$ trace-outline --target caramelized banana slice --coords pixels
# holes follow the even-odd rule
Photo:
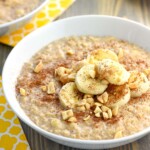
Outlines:
[[[141,72],[133,71],[129,72],[131,73],[130,77],[128,83],[129,81],[129,87],[131,91],[131,97],[139,97],[143,94],[147,92],[149,88],[149,82],[145,74]]]
[[[103,93],[107,87],[107,83],[105,84],[99,79],[95,77],[96,72],[95,71],[95,65],[90,64],[90,65],[83,66],[77,73],[76,75],[75,82],[79,91],[84,93],[89,94],[95,95]]]
[[[81,94],[78,90],[75,83],[74,82],[70,82],[66,84],[61,88],[61,89],[59,93],[59,97],[60,103],[61,103],[63,107],[68,108],[74,108],[76,104],[80,99],[81,101]]]
[[[109,59],[103,59],[103,60],[97,63],[96,68],[97,71],[101,79],[105,79],[110,83],[116,85],[121,85],[127,82],[129,78],[130,74],[130,73],[126,71],[124,67],[120,64],[119,63]]]
[[[97,49],[99,50],[95,50],[91,52],[87,59],[89,63],[93,64],[97,63],[97,62],[102,60],[105,59],[110,59],[115,61],[118,62],[118,57],[113,51],[106,49]]]

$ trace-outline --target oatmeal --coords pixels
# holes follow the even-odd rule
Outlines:
[[[29,0],[0,0],[0,24],[6,23],[21,17],[32,11],[34,9],[40,4],[40,0],[31,0],[33,1]]]
[[[24,111],[35,124],[49,132],[50,132],[72,138],[98,140],[119,138],[136,133],[150,126],[150,97],[149,82],[150,66],[149,53],[137,46],[122,40],[119,40],[113,37],[103,37],[82,36],[78,37],[70,37],[61,39],[53,42],[41,50],[32,57],[29,62],[25,63],[17,80],[16,89],[16,95],[19,102]]]

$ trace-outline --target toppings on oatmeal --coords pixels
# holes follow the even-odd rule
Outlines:
[[[50,82],[47,87],[47,94],[55,94],[56,90],[55,92],[55,86],[54,82]]]
[[[83,93],[96,95],[99,94],[103,93],[106,89],[107,88],[107,84],[102,84],[100,79],[91,77],[90,73],[88,72],[94,72],[95,70],[95,65],[89,64],[90,65],[83,66],[77,73],[75,80],[76,85],[79,91]]]
[[[36,73],[40,73],[38,72],[42,71],[43,67],[43,64],[41,60],[36,66],[34,69],[35,74]]]
[[[41,88],[44,93],[47,89],[48,88],[44,85],[42,86],[41,87]]]
[[[101,49],[93,51],[88,57],[87,60],[88,64],[84,63],[80,61],[81,64],[80,69],[76,67],[76,73],[74,73],[73,65],[72,68],[68,69],[60,67],[56,71],[59,76],[62,74],[68,75],[73,73],[75,80],[75,82],[69,82],[63,86],[59,93],[59,98],[62,105],[67,108],[73,108],[73,111],[84,112],[85,114],[87,110],[93,110],[94,116],[98,118],[102,117],[105,120],[110,119],[118,115],[119,108],[127,104],[131,97],[130,94],[131,89],[131,94],[134,89],[142,94],[146,92],[149,88],[149,84],[148,80],[144,74],[142,73],[135,79],[134,74],[127,71],[118,61],[117,55],[113,52],[108,50]],[[122,50],[120,50],[118,55],[123,58]],[[137,87],[132,88],[135,83]],[[136,84],[135,80],[140,84]],[[95,60],[92,63],[91,60]],[[140,97],[140,94],[136,95]],[[83,61],[86,62],[85,58]],[[62,70],[64,71],[59,71]]]
[[[71,69],[69,69],[64,67],[60,67],[55,70],[55,74],[59,81],[60,81],[64,84],[70,81],[71,82],[73,77],[74,76],[69,73],[71,73]]]
[[[59,93],[59,97],[60,103],[61,103],[63,107],[68,108],[74,108],[76,103],[81,99],[81,96],[76,86],[75,82],[68,82],[70,83],[65,84],[61,89]]]
[[[115,61],[118,62],[118,57],[117,56],[114,52],[107,49],[97,49],[99,50],[95,50],[91,52],[87,59],[89,60],[87,61],[91,64],[96,64],[98,62],[103,60],[104,59],[110,59]]]
[[[105,79],[111,84],[117,85],[121,85],[127,82],[129,78],[130,74],[121,64],[110,59],[103,59],[103,60],[97,63],[96,68],[97,71],[99,75],[99,78],[104,79]]]
[[[123,137],[122,132],[123,131],[117,131],[114,136],[115,140],[116,138],[120,138]]]
[[[105,92],[101,95],[97,95],[97,99],[101,104],[102,102],[102,104],[107,102],[108,100],[108,94],[109,93]]]
[[[117,116],[118,115],[119,107],[117,106],[115,107],[113,107],[112,110],[112,114],[113,116]]]
[[[88,117],[83,118],[84,121],[86,121],[90,119],[90,115],[86,116]]]
[[[68,118],[73,117],[73,113],[72,109],[68,109],[70,110],[63,111],[61,112],[63,120],[67,120]]]
[[[129,86],[131,93],[131,97],[138,97],[147,92],[149,88],[150,83],[147,78],[145,74],[141,72],[133,71],[129,73],[131,73],[128,83],[129,81]]]
[[[25,89],[21,88],[20,88],[19,92],[20,90],[20,95],[25,96],[26,96],[26,92]]]

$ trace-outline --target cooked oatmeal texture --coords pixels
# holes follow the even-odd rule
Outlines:
[[[41,50],[32,57],[29,62],[25,63],[17,80],[16,89],[16,96],[21,106],[27,115],[35,124],[49,132],[55,133],[61,135],[72,138],[97,140],[119,138],[136,133],[150,126],[150,95],[149,84],[138,84],[136,83],[138,76],[143,82],[148,83],[148,79],[150,79],[150,64],[149,53],[145,51],[141,48],[128,42],[111,37],[76,36],[61,39],[53,42]],[[98,62],[97,72],[102,73],[103,67],[103,62],[107,61],[107,65],[116,65],[120,64],[120,70],[125,73],[123,75],[115,68],[120,75],[117,79],[117,83],[113,78],[113,81],[106,75],[109,73],[113,74],[109,68],[107,73],[102,74],[100,79],[95,72],[95,68],[93,69],[98,51],[98,49],[108,49],[103,53],[100,51],[104,58],[106,52],[112,59],[111,61],[106,59],[104,61]],[[99,88],[102,84],[101,91],[97,91],[91,85],[90,90],[79,84],[89,81],[89,82],[93,82],[94,80],[99,81],[100,85],[96,83]],[[78,81],[76,77],[85,72],[89,66],[88,76],[85,76]],[[148,85],[148,88],[141,94],[136,88],[140,89],[139,85]],[[88,92],[92,91],[100,93],[92,94],[84,94],[85,90]],[[115,85],[111,82],[114,82],[121,85]],[[86,59],[91,63],[87,65]],[[90,54],[93,56],[89,58]],[[124,82],[122,85],[121,81]]]
[[[29,0],[0,0],[0,24],[6,23],[21,17],[32,11],[34,9],[40,4],[40,0],[31,0],[33,1]]]

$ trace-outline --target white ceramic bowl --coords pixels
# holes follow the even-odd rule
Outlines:
[[[43,8],[48,1],[49,0],[40,0],[41,4],[33,10],[25,15],[26,16],[21,17],[10,22],[4,23],[5,24],[0,24],[0,36],[4,35],[13,31],[14,31],[20,27],[26,24],[35,14]]]
[[[150,51],[150,29],[145,26],[135,22],[115,17],[105,16],[77,16],[79,17],[74,17],[60,20],[47,25],[33,32],[26,37],[12,50],[5,63],[3,71],[2,78],[4,92],[8,102],[13,110],[23,122],[24,122],[32,128],[44,136],[56,142],[69,146],[79,148],[93,149],[97,149],[110,148],[126,144],[134,141],[142,137],[150,132],[150,127],[136,134],[118,139],[106,140],[83,140],[68,138],[51,133],[47,132],[36,125],[29,119],[21,108],[16,98],[15,93],[15,88],[16,80],[24,63],[30,59],[37,51],[49,43],[60,38],[68,36],[77,35],[82,35],[105,36],[114,36],[120,39],[126,40],[134,43]]]

